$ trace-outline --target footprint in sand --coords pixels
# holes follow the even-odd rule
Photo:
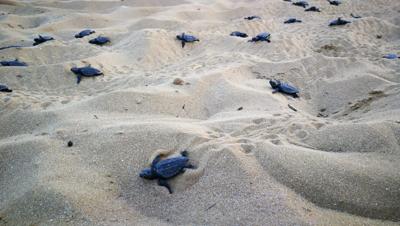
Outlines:
[[[254,118],[253,123],[258,124],[260,124],[266,122],[266,119],[264,118],[258,118],[260,119],[255,119]]]
[[[252,151],[255,147],[253,144],[241,144],[241,151],[247,154],[251,153]]]
[[[282,144],[281,140],[277,139],[273,140],[270,140],[272,141],[270,142],[276,145],[282,145]]]
[[[298,132],[297,131],[296,135],[298,138],[303,139],[307,137],[308,135],[308,133],[306,131],[302,130]]]
[[[44,102],[46,103],[42,103],[41,106],[44,110],[45,109],[51,105],[53,103],[49,102]]]
[[[66,104],[70,102],[70,100],[66,99],[68,100],[63,100],[62,99],[61,104]]]
[[[302,126],[298,124],[294,123],[292,124],[291,124],[288,130],[288,132],[292,134],[296,132],[298,130],[302,129]]]

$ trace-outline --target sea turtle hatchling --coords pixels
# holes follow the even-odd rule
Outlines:
[[[283,22],[286,24],[297,23],[301,23],[302,21],[295,18],[291,18]]]
[[[99,70],[95,68],[91,67],[91,65],[88,66],[83,67],[79,67],[81,68],[75,67],[71,68],[71,71],[75,74],[77,75],[77,84],[79,84],[81,80],[82,77],[94,77],[99,76],[104,74]]]
[[[1,84],[0,82],[0,92],[12,92],[12,90],[8,88],[9,87],[4,84]]]
[[[254,37],[250,40],[247,42],[254,42],[263,41],[267,41],[269,44],[271,41],[270,42],[271,34],[267,32],[264,32],[259,34],[255,37]]]
[[[97,36],[99,37],[89,40],[90,45],[91,44],[99,45],[103,45],[107,43],[111,42],[109,38],[107,37],[101,36]]]
[[[10,60],[0,61],[0,65],[3,66],[28,66],[27,63],[20,61],[17,59],[13,60]]]
[[[54,40],[54,38],[50,36],[46,36],[38,35],[38,38],[34,38],[34,41],[33,46],[35,46],[43,43],[49,41]]]
[[[338,0],[328,0],[328,2],[332,5],[339,6],[342,2]]]
[[[295,2],[294,2],[291,4],[305,8],[309,6],[309,3],[305,1],[297,1]]]
[[[345,25],[352,22],[345,20],[340,17],[338,19],[332,20],[329,24],[329,26],[340,26]]]
[[[383,58],[388,59],[395,59],[400,58],[400,56],[396,54],[392,53],[390,53],[385,55],[384,54]]]
[[[139,175],[142,178],[151,180],[158,179],[158,185],[163,186],[167,188],[170,194],[174,193],[173,192],[170,186],[167,181],[167,180],[172,178],[180,174],[185,172],[185,169],[190,168],[194,168],[194,166],[189,163],[188,153],[187,151],[183,151],[180,156],[165,159],[161,159],[162,155],[157,155],[151,164],[151,167],[146,168],[141,171]]]
[[[188,35],[184,33],[180,34],[182,35],[177,35],[176,38],[181,41],[182,47],[183,49],[185,45],[188,41],[188,43],[192,43],[197,41],[199,42],[200,40],[196,37],[192,35]]]
[[[284,83],[278,80],[270,80],[269,82],[271,86],[273,89],[273,93],[279,92],[287,94],[292,96],[295,98],[299,97],[298,96],[299,91],[297,88],[286,83]]]
[[[96,32],[94,30],[86,29],[87,30],[83,30],[74,36],[76,37],[74,38],[82,38],[84,37],[92,34]]]
[[[304,10],[306,11],[317,12],[321,12],[320,9],[315,6],[312,6]]]
[[[234,36],[244,38],[248,37],[249,36],[245,33],[239,31],[235,31],[231,33],[230,36]]]

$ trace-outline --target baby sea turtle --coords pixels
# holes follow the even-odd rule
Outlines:
[[[285,24],[296,23],[301,23],[302,21],[295,18],[291,18],[289,19],[284,22]]]
[[[329,26],[337,26],[344,25],[348,23],[352,23],[349,21],[341,19],[341,17],[338,17],[340,18],[334,20],[329,23]]]
[[[103,45],[110,42],[110,39],[106,37],[101,36],[97,36],[99,37],[89,40],[89,42],[90,44]]]
[[[142,170],[139,175],[142,178],[151,180],[158,179],[158,185],[163,186],[167,188],[170,194],[174,193],[173,192],[170,186],[167,181],[167,180],[172,178],[180,174],[185,172],[185,169],[190,168],[194,168],[194,166],[189,163],[188,152],[186,151],[181,152],[181,156],[170,158],[165,159],[161,159],[162,155],[158,155],[152,162],[150,167]]]
[[[328,0],[328,2],[332,5],[339,6],[341,3],[341,1],[337,0]]]
[[[185,45],[187,43],[185,42],[191,43],[197,41],[199,42],[200,40],[196,37],[192,35],[188,35],[184,33],[180,34],[182,35],[177,35],[176,38],[181,41],[182,45],[182,47],[183,49]]]
[[[84,37],[92,34],[96,32],[93,30],[87,29],[85,30],[84,30],[75,35],[75,38],[82,38]]]
[[[270,80],[269,82],[271,86],[273,89],[273,93],[279,92],[287,94],[293,96],[294,98],[298,97],[299,90],[296,88],[286,83],[284,83],[278,80]]]
[[[237,31],[235,31],[231,33],[230,36],[235,36],[245,38],[249,36],[245,33]]]
[[[397,54],[389,53],[391,54],[387,54],[383,56],[383,58],[388,59],[395,59],[400,58],[400,56],[397,55]]]
[[[24,62],[20,61],[17,59],[13,60],[7,61],[0,61],[0,64],[3,66],[29,66]]]
[[[0,92],[12,92],[12,90],[8,88],[9,87],[3,84],[0,84]]]
[[[305,10],[305,11],[320,12],[321,12],[320,9],[314,6],[312,6],[306,9]]]
[[[95,68],[91,67],[91,65],[88,66],[83,67],[79,67],[81,68],[75,67],[71,68],[71,71],[77,75],[77,84],[79,84],[81,80],[82,77],[94,77],[99,76],[104,74],[99,70]]]
[[[294,2],[291,4],[305,8],[308,7],[309,3],[308,5],[308,2],[304,1],[296,1],[298,2]]]
[[[33,46],[35,46],[48,41],[54,40],[54,38],[50,36],[46,36],[38,35],[38,38],[34,38],[34,41]]]
[[[255,37],[254,37],[250,40],[247,42],[254,42],[263,41],[267,41],[268,43],[272,42],[270,40],[271,34],[267,32],[264,32],[259,34]]]
[[[246,20],[252,20],[257,19],[261,19],[261,17],[254,15],[253,16],[249,16],[244,18]]]

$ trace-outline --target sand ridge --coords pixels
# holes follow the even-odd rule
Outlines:
[[[333,6],[324,0],[309,0],[310,5],[318,6],[322,12],[309,12],[282,0],[218,0],[84,1],[80,0],[58,1],[4,1],[0,2],[0,47],[13,45],[28,47],[0,49],[0,60],[18,59],[28,63],[29,67],[0,67],[0,82],[8,85],[14,92],[0,94],[0,225],[398,225],[400,213],[400,65],[398,60],[382,59],[383,54],[400,52],[400,3],[396,0],[344,0],[340,6]],[[175,154],[188,149],[190,159],[197,167],[171,180],[174,195],[152,181],[144,180],[137,175],[161,149]],[[272,92],[268,79],[280,79],[300,88],[300,99]],[[104,76],[83,79],[78,86],[70,67],[90,65],[104,71]],[[228,36],[235,30],[246,32],[251,38],[261,32],[271,32],[271,43],[248,43],[246,39]],[[197,36],[201,42],[187,43],[184,49],[174,36],[183,32]],[[111,43],[104,46],[89,45],[88,41],[99,35],[110,37]],[[56,40],[32,47],[33,40],[38,34],[51,35]],[[343,27],[328,27],[329,21],[340,16],[353,22]],[[96,30],[95,34],[79,39],[74,38],[75,33],[88,28]],[[283,24],[290,17],[301,19],[301,24]],[[262,19],[247,21],[243,17],[258,14]],[[350,13],[361,15],[361,19],[350,18]],[[172,84],[177,77],[183,81],[180,85]],[[66,147],[69,140],[75,144],[71,147]]]

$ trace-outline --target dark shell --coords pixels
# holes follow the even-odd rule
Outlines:
[[[154,165],[154,170],[158,177],[166,179],[173,177],[182,172],[182,170],[187,164],[189,160],[187,157],[183,156],[179,156],[179,157],[170,158],[166,159],[160,161]]]
[[[292,95],[299,93],[299,90],[293,86],[290,85],[286,83],[284,83],[278,80],[270,80],[269,82],[272,88],[280,92],[281,92]]]
[[[12,90],[8,88],[9,87],[3,84],[0,84],[0,92],[12,92]]]
[[[235,31],[231,33],[230,36],[235,36],[245,38],[249,36],[245,33],[237,31]]]
[[[314,6],[310,7],[304,10],[307,11],[320,12],[320,9]]]
[[[82,76],[90,77],[102,75],[103,73],[99,70],[90,66],[85,66],[87,67],[76,68],[76,67],[71,69],[71,71]]]
[[[95,38],[90,40],[89,43],[99,45],[103,45],[111,41],[110,40],[110,39],[106,37],[98,36],[100,37]]]
[[[0,61],[0,64],[3,66],[26,66],[28,65],[24,62],[22,62],[17,59],[9,61]]]
[[[84,30],[75,35],[75,38],[82,38],[84,37],[92,34],[96,32],[94,30],[86,29],[88,30]]]
[[[200,40],[196,37],[192,35],[182,34],[180,35],[178,35],[176,36],[178,40],[184,41],[187,42],[193,42],[198,41]]]
[[[296,88],[286,83],[281,83],[280,86],[280,91],[288,94],[295,94],[299,93],[299,90]]]
[[[284,22],[285,24],[294,23],[300,23],[303,21],[299,20],[295,19],[297,18],[291,18],[289,19]]]
[[[271,34],[267,32],[264,32],[259,34],[255,37],[254,37],[250,40],[249,41],[249,42],[253,42],[264,41],[270,42],[270,38]]]
[[[309,3],[308,5],[308,2],[304,1],[296,1],[298,2],[293,2],[292,4],[297,6],[304,7],[304,8],[308,7]]]
[[[261,39],[269,39],[271,35],[271,34],[267,32],[264,32],[259,34],[255,37],[257,37]]]
[[[329,25],[330,26],[337,26],[344,25],[348,23],[352,23],[350,21],[344,20],[340,18],[336,19],[330,22]]]
[[[383,58],[390,59],[395,59],[400,58],[400,56],[399,56],[396,54],[390,53],[392,54],[387,54],[383,56]]]
[[[328,0],[328,2],[332,5],[333,5],[337,6],[341,4],[341,1],[337,0]]]

